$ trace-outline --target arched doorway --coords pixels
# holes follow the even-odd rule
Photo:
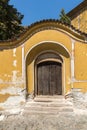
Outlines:
[[[52,52],[45,52],[47,53],[43,53],[38,56],[35,63],[35,95],[62,95],[62,65],[63,61],[60,55],[56,53]]]
[[[65,77],[67,73],[69,73],[69,77],[70,75],[70,71],[68,72],[68,71],[70,68],[70,54],[66,47],[61,44],[62,43],[48,42],[41,42],[39,45],[39,43],[33,47],[29,50],[26,56],[26,69],[25,67],[26,71],[26,85],[27,95],[31,95],[33,94],[35,95],[33,96],[38,95],[37,88],[38,88],[37,85],[37,67],[39,64],[39,63],[48,61],[60,63],[61,67],[61,73],[62,73],[61,77],[62,81],[61,85],[62,91],[62,95],[64,95],[66,90],[66,79]],[[66,63],[68,62],[69,64]]]

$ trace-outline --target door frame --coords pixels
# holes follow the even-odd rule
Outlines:
[[[62,69],[61,67],[62,71],[62,95],[64,95],[64,86],[63,88],[65,79],[63,78],[65,78],[64,74],[65,76],[63,68],[64,64],[64,63],[63,59],[61,55],[58,55],[60,54],[54,51],[50,50],[49,51],[45,51],[36,56],[34,64],[34,96],[37,96],[37,65],[40,63],[48,61],[53,61],[54,62],[61,63]],[[43,60],[37,61],[37,59],[40,55],[45,54],[47,53],[54,53],[54,54],[59,56],[62,60],[54,58],[47,58]]]

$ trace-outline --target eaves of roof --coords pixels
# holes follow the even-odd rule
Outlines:
[[[21,34],[13,39],[8,40],[4,41],[0,41],[0,50],[6,49],[10,49],[21,45],[27,40],[31,37],[36,33],[44,30],[58,30],[67,34],[74,39],[75,39],[84,43],[86,43],[87,41],[85,40],[87,36],[87,34],[75,29],[76,28],[71,25],[64,23],[60,22],[59,20],[49,19],[48,20],[44,20],[37,22],[33,24],[32,24],[25,29],[24,30]]]
[[[76,14],[77,15],[81,12],[85,10],[83,9],[87,9],[87,0],[85,0],[82,2],[68,13],[67,12],[67,16],[71,18],[71,21],[75,16],[76,18]]]

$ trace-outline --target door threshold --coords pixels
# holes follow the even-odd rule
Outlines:
[[[64,97],[64,95],[36,95],[35,98],[60,98]]]
[[[62,95],[56,95],[52,96],[46,95],[39,95],[35,97],[34,100],[34,101],[39,102],[50,102],[59,100],[64,99],[64,96]]]

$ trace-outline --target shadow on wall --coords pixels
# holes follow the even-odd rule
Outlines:
[[[40,44],[34,47],[28,54],[26,60],[26,65],[28,65],[34,60],[37,55],[44,51],[49,51],[50,50],[54,51],[67,58],[71,57],[70,56],[68,51],[62,46],[56,43],[43,43],[41,44]]]

